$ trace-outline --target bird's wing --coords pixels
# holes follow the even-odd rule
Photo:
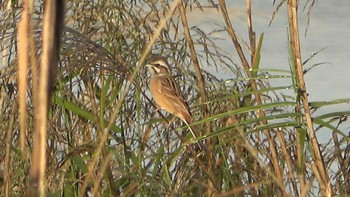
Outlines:
[[[164,79],[160,81],[162,81],[161,90],[162,88],[162,93],[166,95],[174,104],[185,110],[190,114],[189,106],[183,97],[180,90],[175,82],[172,77],[173,76],[169,76],[165,77],[164,75]]]

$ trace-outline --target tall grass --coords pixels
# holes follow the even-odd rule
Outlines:
[[[339,128],[347,121],[350,111],[337,111],[317,115],[313,113],[327,106],[348,103],[350,99],[341,99],[333,101],[308,102],[307,85],[303,79],[304,71],[299,41],[298,16],[297,0],[281,1],[274,12],[284,8],[288,10],[290,60],[290,69],[266,70],[260,69],[260,51],[264,43],[264,34],[258,35],[254,31],[254,19],[252,15],[251,1],[247,0],[247,36],[249,40],[243,41],[238,35],[224,0],[209,3],[196,1],[184,2],[131,1],[127,2],[101,0],[92,2],[69,1],[61,40],[57,76],[52,75],[46,80],[41,77],[46,45],[41,36],[45,28],[42,20],[45,8],[39,3],[24,4],[14,1],[4,1],[1,6],[0,35],[1,61],[0,96],[0,137],[1,171],[0,176],[1,196],[24,196],[33,186],[33,170],[37,162],[41,161],[41,186],[34,189],[53,196],[84,196],[89,193],[96,196],[318,196],[347,195],[349,180],[347,170],[349,162],[347,154],[349,148],[347,134]],[[176,80],[190,105],[194,121],[193,125],[202,135],[196,139],[192,139],[185,125],[165,112],[157,110],[148,91],[147,80],[149,76],[143,66],[154,53],[167,56]],[[235,50],[225,52],[211,34],[205,34],[187,15],[197,9],[203,10],[214,9],[222,16],[218,20],[225,28],[212,30],[226,33]],[[43,105],[37,99],[39,90],[45,82],[51,83],[56,78],[51,95],[49,89],[45,95],[50,104],[47,112],[48,122],[43,124],[48,133],[38,138],[36,121],[39,117],[38,106]],[[232,77],[224,82],[214,74],[205,70],[206,66],[229,71]],[[209,150],[195,155],[190,144],[202,139]],[[332,137],[327,144],[320,144],[317,131],[321,129]],[[272,86],[269,81],[277,78],[291,80],[288,86]],[[42,153],[35,153],[36,145]],[[309,2],[311,10],[315,2]],[[44,144],[38,146],[39,138]]]

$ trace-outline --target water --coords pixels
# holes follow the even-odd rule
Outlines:
[[[306,1],[300,1],[299,12],[299,26],[302,60],[303,62],[320,50],[304,67],[309,68],[316,64],[322,63],[322,65],[315,67],[305,75],[306,86],[309,97],[309,101],[329,101],[341,98],[350,98],[350,85],[349,80],[350,68],[349,64],[350,38],[350,15],[347,13],[350,6],[350,1],[316,1],[315,5],[312,7],[309,26],[307,23],[307,17],[308,8],[302,10]],[[256,33],[257,39],[260,33],[264,33],[264,39],[261,54],[260,69],[276,69],[289,70],[288,37],[288,29],[287,10],[286,5],[282,6],[269,27],[272,14],[275,9],[271,1],[252,1],[253,25],[253,29]],[[246,1],[243,0],[239,1],[228,1],[227,4],[230,15],[231,22],[239,39],[243,39],[247,44],[249,40],[248,33],[246,11]],[[214,28],[223,27],[224,23],[221,14],[214,9],[206,9],[204,13],[198,10],[188,13],[188,17],[192,25],[198,26],[206,32],[211,32]],[[223,40],[216,40],[220,47],[224,49],[230,57],[233,57],[238,65],[241,65],[232,43],[225,32],[217,32],[212,35]],[[346,111],[350,110],[350,104],[343,104],[324,107],[311,114],[315,117],[322,114],[339,111]],[[209,68],[202,64],[203,68],[225,79],[234,78],[234,74],[227,70],[221,69]],[[284,79],[270,79],[270,84],[275,87],[280,86],[289,86],[293,83],[289,77]],[[318,132],[320,143],[326,143],[331,137],[331,133],[329,129],[322,129]],[[350,127],[349,123],[342,125],[341,129],[346,135]],[[292,89],[289,95],[295,96]],[[274,74],[286,74],[284,73],[271,73]]]
[[[350,6],[350,1],[316,1],[315,6],[312,7],[309,26],[307,26],[307,15],[308,9],[302,10],[306,1],[300,1],[299,12],[299,22],[302,59],[304,61],[310,57],[314,53],[324,48],[326,48],[310,60],[305,66],[306,69],[317,63],[327,63],[314,68],[305,75],[305,79],[310,101],[331,100],[341,98],[350,98],[350,86],[348,82],[348,77],[350,73],[350,68],[348,59],[350,48],[350,16],[347,11]],[[287,10],[286,5],[282,6],[269,27],[268,25],[270,21],[272,14],[275,9],[271,1],[252,1],[253,27],[257,36],[264,31],[264,40],[262,50],[260,66],[265,69],[282,69],[289,70],[287,31],[288,24],[287,17]],[[232,23],[237,35],[246,42],[249,40],[247,36],[246,1],[231,1],[227,2],[228,9]],[[214,9],[207,9],[204,14],[199,10],[189,13],[189,20],[194,24],[202,28],[205,32],[209,32],[218,27],[224,25],[221,14]],[[232,43],[228,38],[226,32],[220,32],[213,35],[226,40],[218,41],[219,45],[229,54],[234,56],[238,64],[240,62],[233,47]],[[218,74],[224,78],[233,78],[226,72]],[[205,68],[213,72],[217,71],[212,68]],[[284,85],[290,84],[290,81],[286,81]]]

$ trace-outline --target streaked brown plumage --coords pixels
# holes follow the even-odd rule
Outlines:
[[[170,71],[169,66],[165,58],[159,58],[152,60],[149,64],[145,65],[151,70],[152,74],[149,85],[150,91],[152,96],[159,108],[163,109],[179,118],[183,121],[189,126],[192,122],[191,114],[187,103],[183,97]],[[194,138],[198,138],[191,127],[189,128]],[[198,141],[201,149],[206,149],[202,143]]]
[[[191,115],[187,102],[184,99],[172,76],[167,63],[165,59],[156,59],[146,66],[151,70],[152,74],[150,81],[149,87],[154,100],[159,107],[172,114],[173,114],[189,124],[192,122]]]

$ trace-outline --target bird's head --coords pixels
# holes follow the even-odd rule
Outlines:
[[[146,67],[151,71],[152,75],[158,75],[158,76],[162,75],[166,75],[170,74],[170,71],[169,66],[165,58],[159,58],[149,61],[151,62],[147,64]]]

